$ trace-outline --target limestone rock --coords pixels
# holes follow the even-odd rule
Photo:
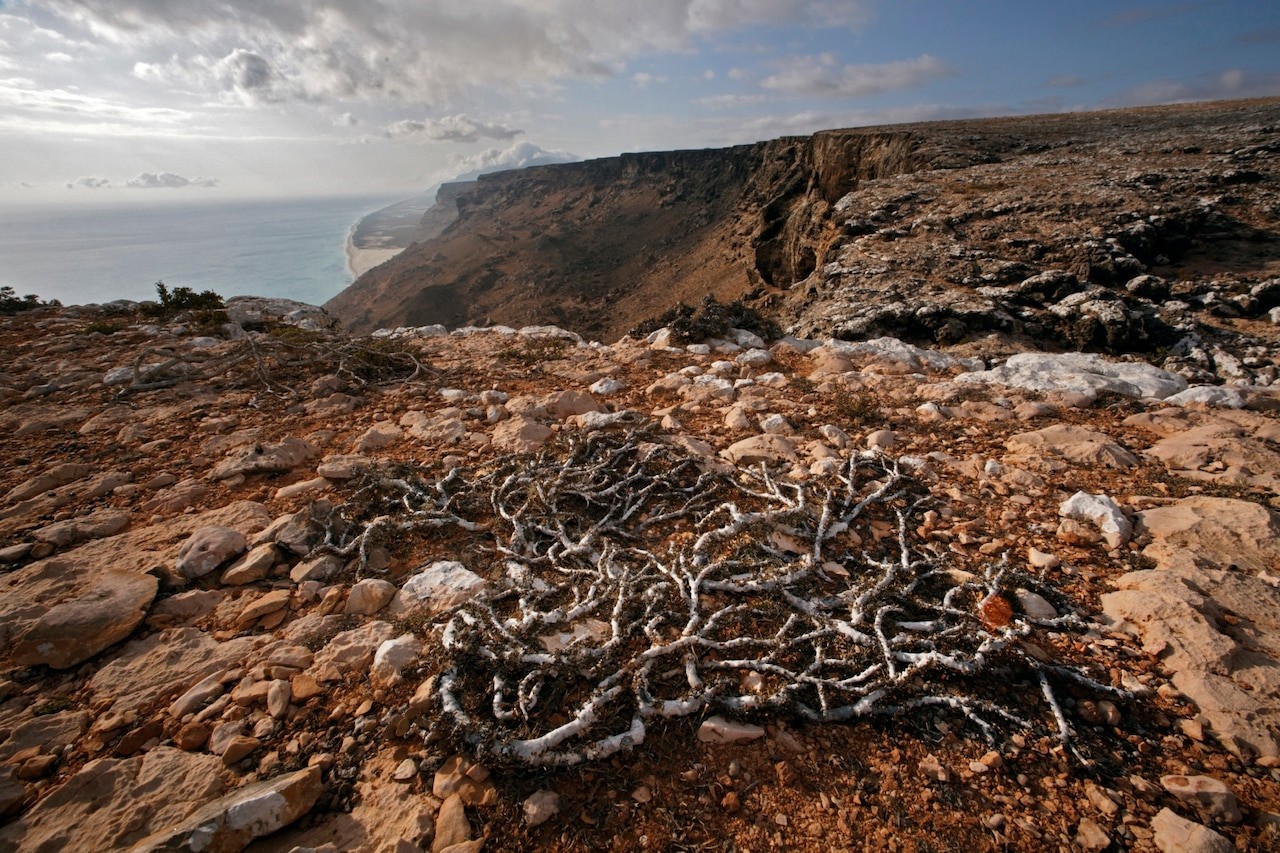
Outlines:
[[[396,593],[396,587],[389,582],[381,579],[366,578],[354,584],[349,592],[345,610],[347,614],[372,615],[379,611],[389,603]]]
[[[102,509],[81,517],[54,523],[37,529],[32,535],[37,541],[49,543],[57,548],[63,548],[90,540],[101,539],[115,535],[127,527],[130,521],[130,512],[113,509]]]
[[[1059,513],[1062,517],[1083,521],[1091,521],[1097,526],[1108,546],[1113,549],[1121,547],[1128,542],[1133,532],[1132,523],[1112,498],[1104,495],[1094,495],[1081,491],[1074,495],[1060,506]]]
[[[153,576],[124,571],[108,571],[94,577],[74,596],[52,606],[19,638],[13,648],[13,661],[22,665],[44,664],[57,669],[70,668],[129,636],[143,619],[158,590],[158,580]]]
[[[0,503],[7,504],[17,503],[90,476],[95,469],[89,464],[67,462],[58,464],[12,488],[0,501]]]
[[[263,543],[254,548],[224,570],[220,581],[225,585],[242,585],[265,579],[278,559],[278,553],[273,543]]]
[[[722,451],[721,455],[738,466],[754,465],[763,462],[774,465],[785,462],[792,463],[799,461],[795,446],[790,439],[779,435],[761,434],[736,442]]]
[[[1043,429],[1013,436],[1006,441],[1006,447],[1016,460],[1026,460],[1026,464],[1034,466],[1046,459],[1059,459],[1075,465],[1107,467],[1125,471],[1138,465],[1139,461],[1135,455],[1117,444],[1106,434],[1069,424],[1055,424]]]
[[[470,600],[485,586],[484,580],[457,561],[438,561],[427,566],[410,577],[396,593],[388,607],[388,613],[397,617],[424,610],[430,614],[439,613]]]
[[[413,634],[404,634],[399,637],[382,642],[376,650],[369,676],[375,685],[390,686],[403,682],[402,670],[416,661],[421,653],[421,644]]]
[[[190,851],[194,853],[215,853],[241,850],[253,839],[271,834],[309,812],[323,791],[320,768],[312,767],[243,786],[204,806],[181,821],[142,840],[133,849],[133,853],[149,853],[163,851]]]
[[[212,478],[218,480],[245,475],[287,472],[314,458],[318,452],[314,446],[304,440],[291,436],[276,444],[256,444],[234,452],[216,466],[211,473]]]
[[[1184,818],[1167,808],[1163,808],[1150,822],[1154,834],[1153,841],[1161,853],[1235,853],[1236,849],[1233,844],[1220,834],[1209,828]]]
[[[112,710],[122,712],[138,709],[160,699],[179,696],[203,679],[226,670],[239,663],[262,641],[258,638],[242,637],[218,643],[205,632],[195,628],[183,627],[159,631],[127,644],[95,673],[88,685],[96,700],[115,698]]]
[[[1209,816],[1228,823],[1239,823],[1242,817],[1234,794],[1226,784],[1215,778],[1203,775],[1190,776],[1182,775],[1165,775],[1160,781],[1163,788],[1179,800],[1204,810]]]
[[[1050,354],[1044,353],[1019,353],[1010,357],[1004,365],[995,369],[963,374],[954,380],[962,383],[997,384],[1044,392],[1075,392],[1092,398],[1104,392],[1137,398],[1149,397],[1161,399],[1183,391],[1188,387],[1185,378],[1144,363],[1110,362],[1095,354],[1075,353]]]
[[[392,625],[382,621],[373,621],[359,627],[337,634],[321,649],[316,653],[312,669],[320,672],[326,667],[334,667],[339,673],[361,672],[366,670],[371,663],[378,647],[394,635]]]
[[[432,792],[437,798],[444,799],[455,796],[459,798],[461,805],[479,806],[490,805],[497,802],[497,790],[489,780],[490,772],[486,767],[459,755],[446,760],[436,773],[433,780]]]
[[[470,826],[465,813],[465,807],[460,796],[454,794],[446,797],[437,816],[435,836],[432,845],[432,853],[441,853],[471,840]]]
[[[237,530],[219,526],[208,526],[196,530],[184,544],[179,552],[176,567],[180,577],[191,579],[203,577],[227,562],[245,552],[247,545],[246,537]]]
[[[189,753],[161,745],[136,758],[92,760],[15,822],[0,828],[0,849],[39,850],[63,850],[84,849],[86,839],[92,839],[93,850],[127,850],[151,833],[180,822],[201,805],[221,795],[225,789],[222,764],[216,757]]]
[[[516,415],[493,428],[492,441],[495,446],[514,453],[531,453],[542,447],[553,433],[550,428],[528,417],[521,415]]]
[[[532,828],[540,825],[551,819],[559,812],[560,804],[560,797],[556,792],[545,789],[541,789],[528,797],[523,804],[523,812],[526,825]]]

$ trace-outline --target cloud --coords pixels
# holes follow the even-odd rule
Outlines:
[[[60,18],[64,26],[90,31],[98,41],[121,45],[143,60],[142,76],[151,77],[146,64],[160,55],[179,54],[173,61],[204,88],[251,103],[366,99],[443,106],[476,89],[520,93],[544,91],[569,81],[617,77],[635,57],[690,51],[717,33],[764,25],[858,28],[866,22],[872,0],[649,0],[641,10],[631,4],[568,0],[468,0],[466,4],[412,0],[114,0],[42,0],[41,12]]]
[[[436,174],[435,181],[464,180],[473,179],[479,175],[498,171],[559,163],[576,162],[582,158],[568,152],[559,150],[547,150],[525,140],[514,144],[505,149],[491,148],[473,155],[457,158],[453,162],[451,167]]]
[[[129,188],[140,189],[173,189],[191,187],[200,187],[207,188],[216,187],[219,183],[217,178],[189,178],[170,172],[153,173],[149,172],[144,172],[126,181],[125,186]]]
[[[637,72],[630,77],[632,81],[638,88],[645,88],[653,83],[662,84],[666,83],[668,78],[660,75],[656,76],[648,72]]]
[[[74,59],[71,55],[64,52],[51,52],[44,55],[45,60],[58,63],[69,63],[74,61]]]
[[[66,189],[97,189],[110,188],[112,185],[109,179],[98,177],[81,177],[65,184]]]
[[[1256,72],[1239,69],[1230,69],[1189,80],[1158,80],[1142,84],[1123,91],[1107,100],[1106,106],[1122,106],[1275,96],[1280,94],[1280,72]]]
[[[474,143],[483,138],[498,140],[510,140],[522,134],[523,130],[497,123],[480,121],[465,114],[459,114],[438,119],[416,120],[402,120],[389,125],[385,130],[385,135],[394,139],[424,138],[433,141]]]
[[[731,109],[751,105],[759,104],[768,100],[770,96],[758,94],[721,94],[696,99],[694,103],[712,109]]]
[[[1083,76],[1071,74],[1054,75],[1047,81],[1046,85],[1052,88],[1072,88],[1082,86],[1089,82],[1089,78]]]
[[[830,52],[815,56],[795,57],[779,63],[777,71],[760,82],[764,88],[789,94],[833,98],[853,98],[875,95],[917,87],[932,80],[948,76],[954,73],[944,62],[926,53],[915,59],[875,65],[841,65]]]

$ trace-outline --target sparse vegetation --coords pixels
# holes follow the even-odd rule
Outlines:
[[[525,366],[532,366],[563,357],[570,343],[566,338],[550,337],[530,339],[521,345],[506,348],[498,352],[497,356],[500,360]]]
[[[0,314],[9,315],[45,307],[58,307],[61,303],[56,300],[42,301],[36,294],[29,294],[19,297],[11,286],[0,286]]]
[[[198,293],[189,287],[178,286],[170,290],[163,281],[157,281],[155,285],[159,302],[143,302],[141,311],[144,315],[158,319],[171,319],[184,312],[191,311],[197,312],[222,311],[225,307],[222,297],[209,289]],[[226,316],[223,312],[221,322],[226,322]]]
[[[724,338],[732,328],[750,331],[767,340],[781,337],[781,330],[777,323],[737,299],[728,303],[721,303],[708,294],[696,308],[681,303],[658,317],[647,320],[634,327],[629,334],[633,337],[644,337],[663,327],[669,328],[674,342],[683,344],[699,342],[711,338]]]

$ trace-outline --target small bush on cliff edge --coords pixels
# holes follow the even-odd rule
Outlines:
[[[0,314],[10,315],[43,307],[58,307],[61,303],[56,300],[42,301],[34,293],[19,297],[11,286],[0,286]]]
[[[674,342],[683,344],[700,342],[709,338],[724,338],[731,328],[743,329],[754,333],[767,340],[781,337],[781,330],[777,323],[737,299],[728,303],[721,303],[708,293],[696,308],[681,303],[658,317],[645,320],[632,329],[629,334],[633,337],[642,338],[663,327],[670,329]]]
[[[170,290],[163,281],[157,281],[155,285],[159,301],[142,303],[142,314],[151,317],[169,319],[185,311],[221,311],[225,307],[222,298],[215,292],[208,290],[198,293],[188,287],[178,286]]]

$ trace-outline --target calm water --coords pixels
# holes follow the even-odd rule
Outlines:
[[[12,286],[19,294],[33,293],[69,304],[155,298],[155,281],[202,290],[211,289],[223,296],[254,295],[289,298],[319,305],[351,282],[344,251],[348,231],[359,218],[397,199],[365,198],[182,204],[111,208],[21,208],[0,206],[0,285]]]

